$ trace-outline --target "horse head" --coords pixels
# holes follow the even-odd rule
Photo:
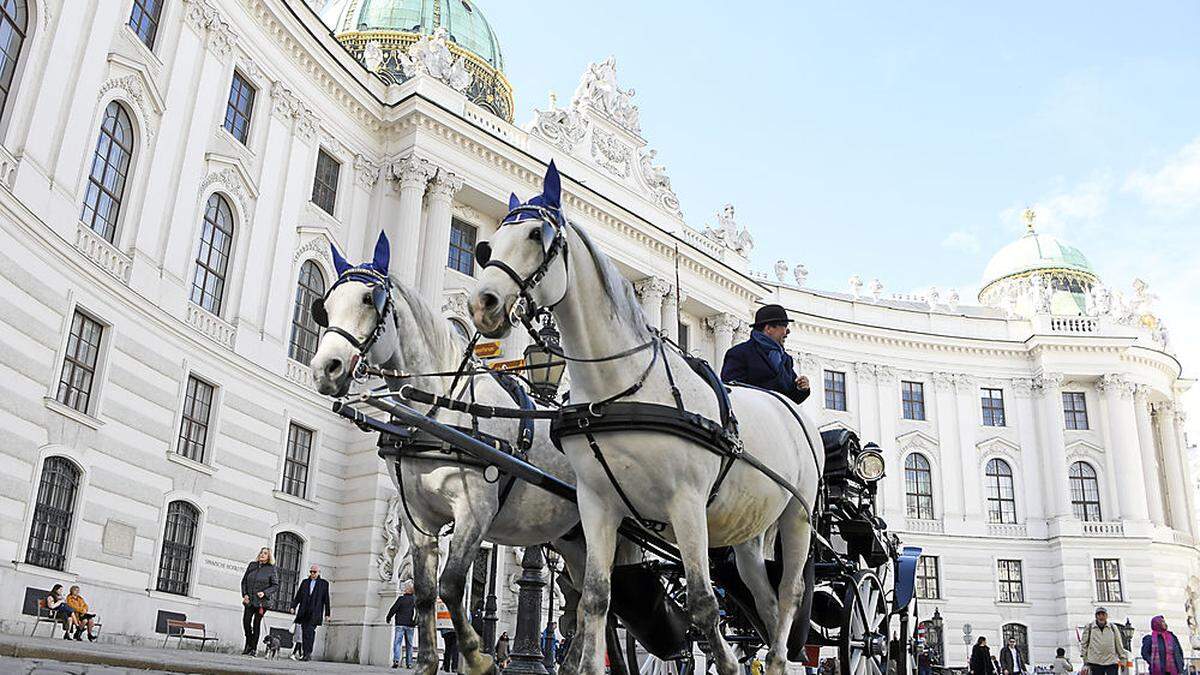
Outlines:
[[[476,327],[484,336],[494,338],[507,336],[514,318],[529,319],[538,307],[551,308],[565,296],[567,289],[566,219],[561,206],[561,180],[555,164],[551,161],[545,174],[542,193],[523,203],[515,194],[510,197],[508,213],[491,239],[480,243],[476,250],[476,259],[482,267],[476,288],[469,302],[469,308]]]
[[[313,302],[312,313],[314,320],[322,329],[316,352],[310,364],[317,390],[324,395],[344,396],[362,359],[377,364],[387,363],[395,350],[389,341],[379,339],[387,329],[386,316],[392,311],[391,284],[388,274],[390,252],[387,237],[382,233],[378,237],[372,261],[357,266],[349,264],[331,243],[333,260],[339,276],[324,297]]]

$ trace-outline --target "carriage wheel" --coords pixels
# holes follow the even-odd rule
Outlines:
[[[883,675],[887,672],[889,637],[889,615],[883,589],[876,575],[868,571],[860,571],[854,575],[853,582],[846,590],[844,605],[846,613],[843,617],[839,642],[839,660],[842,675]]]

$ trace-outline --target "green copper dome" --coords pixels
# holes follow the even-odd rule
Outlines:
[[[432,35],[438,27],[445,27],[451,41],[482,59],[497,70],[503,70],[503,60],[498,40],[482,12],[473,0],[361,0],[358,10],[347,13],[347,24],[341,29],[360,31],[391,31],[416,34]]]
[[[1032,230],[1018,240],[1007,245],[994,255],[986,267],[982,280],[984,286],[1004,278],[1036,271],[1049,270],[1067,270],[1081,273],[1094,278],[1095,272],[1088,260],[1078,249],[1059,240],[1052,235],[1035,233]]]

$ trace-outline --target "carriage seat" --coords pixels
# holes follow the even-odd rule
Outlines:
[[[858,438],[853,432],[846,429],[836,428],[821,432],[825,455],[824,476],[826,483],[832,485],[843,483],[850,474],[850,461],[853,455],[857,453],[858,447]]]

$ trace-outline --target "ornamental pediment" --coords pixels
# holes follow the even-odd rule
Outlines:
[[[98,100],[115,97],[123,101],[134,109],[134,113],[149,138],[155,134],[160,119],[165,109],[165,103],[156,86],[154,77],[144,63],[117,53],[110,53],[108,57],[109,67],[108,77],[101,85],[98,92]]]
[[[1103,447],[1083,439],[1077,439],[1065,445],[1065,453],[1068,458],[1078,458],[1099,456],[1103,455],[1105,451]]]
[[[227,177],[226,184],[231,187],[242,191],[252,200],[257,199],[259,192],[258,187],[242,158],[236,155],[223,153],[218,151],[207,152],[205,158],[210,174],[220,173]]]
[[[903,452],[919,451],[931,455],[937,455],[939,447],[938,440],[930,435],[919,430],[914,430],[896,436],[896,446]]]
[[[1015,458],[1020,454],[1020,446],[1005,438],[1000,436],[995,436],[975,444],[980,455],[1000,454]]]

